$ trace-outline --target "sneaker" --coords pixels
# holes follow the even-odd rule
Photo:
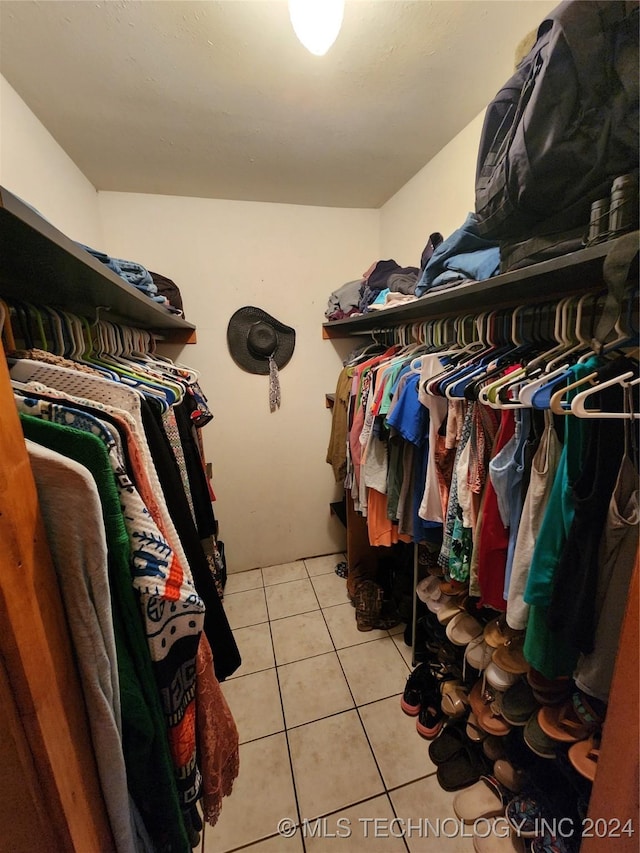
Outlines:
[[[410,716],[418,716],[423,702],[423,697],[430,692],[434,692],[436,685],[435,678],[428,664],[422,663],[415,668],[408,677],[403,694],[401,698],[401,707],[404,712]]]
[[[444,725],[446,716],[439,706],[438,700],[433,694],[428,694],[423,700],[424,704],[420,709],[416,723],[416,728],[419,734],[423,737],[430,740],[434,739],[440,732]]]
[[[341,561],[336,565],[335,570],[335,574],[344,579],[348,578],[348,569],[346,561]]]

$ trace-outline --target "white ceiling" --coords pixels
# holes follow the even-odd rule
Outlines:
[[[556,4],[547,0],[413,0],[347,0],[343,29],[326,57],[311,56],[293,36],[285,0],[129,0],[33,2],[29,0],[0,0],[0,70],[97,189],[347,207],[379,207],[483,109],[512,71],[515,46]]]

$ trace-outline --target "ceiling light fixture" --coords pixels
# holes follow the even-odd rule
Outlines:
[[[302,44],[313,54],[319,56],[325,55],[337,38],[342,24],[344,12],[344,0],[288,0],[289,13],[294,32]]]

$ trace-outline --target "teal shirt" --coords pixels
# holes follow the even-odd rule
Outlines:
[[[586,444],[588,422],[569,414],[566,419],[564,446],[533,554],[524,596],[524,600],[531,605],[524,647],[524,655],[529,664],[548,678],[572,675],[579,656],[579,649],[569,640],[552,631],[547,624],[547,608],[551,600],[554,578],[575,514],[573,487],[580,473]],[[574,376],[568,382],[573,382],[590,374],[600,365],[600,358],[594,357],[583,364],[577,364],[572,369]],[[569,392],[569,398],[578,393],[580,389]]]

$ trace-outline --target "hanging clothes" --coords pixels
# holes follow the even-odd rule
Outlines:
[[[125,764],[123,752],[120,688],[108,572],[107,544],[98,489],[88,470],[79,463],[27,439],[27,449],[38,493],[38,499],[64,604],[82,685],[98,773],[117,851],[135,851],[140,828],[134,828],[134,814],[130,808]],[[69,517],[83,518],[82,526],[69,527]]]
[[[68,351],[72,359],[45,353],[39,361],[30,350],[11,363],[17,403],[26,436],[38,444],[31,448],[35,467],[43,465],[66,471],[74,466],[78,495],[86,496],[86,518],[94,507],[89,529],[103,535],[102,578],[107,587],[101,598],[103,609],[110,604],[111,652],[104,652],[98,637],[87,652],[100,655],[101,688],[97,695],[90,677],[83,684],[90,713],[99,774],[118,851],[141,853],[188,853],[193,835],[192,809],[201,798],[204,818],[214,824],[238,773],[238,732],[218,683],[240,665],[240,657],[221,604],[221,558],[216,542],[217,527],[211,504],[214,497],[206,477],[198,431],[212,416],[191,370],[142,355],[138,343],[130,343],[136,358],[123,358],[118,348],[106,351],[103,340],[99,354],[90,365],[73,361],[84,348],[76,342]],[[71,314],[57,334],[60,341],[73,325]],[[69,620],[73,621],[78,591],[69,598]],[[54,554],[61,534],[50,521]],[[69,559],[62,585],[72,582],[72,563]],[[106,682],[105,661],[111,661],[112,679]],[[51,488],[50,479],[41,474],[42,488]],[[82,651],[82,631],[78,636],[79,655]]]
[[[181,561],[155,523],[126,472],[119,437],[96,417],[70,407],[31,398],[16,398],[19,411],[56,423],[70,426],[97,436],[106,446],[112,467],[130,542],[134,587],[137,591],[156,679],[165,715],[179,795],[185,807],[196,800],[200,786],[200,775],[196,760],[195,721],[195,656],[204,618],[204,606],[196,591],[186,563]]]
[[[190,851],[178,797],[164,718],[130,572],[130,543],[107,449],[97,436],[24,414],[19,417],[26,437],[79,463],[89,470],[96,484],[100,498],[108,548],[109,581],[119,676],[124,758],[127,770],[128,788],[157,850]]]
[[[626,585],[632,566],[630,529],[637,523],[637,497],[630,491],[630,465],[637,471],[637,456],[629,452],[622,421],[605,422],[604,417],[637,417],[637,390],[623,381],[637,375],[637,363],[618,356],[618,350],[637,346],[637,333],[621,318],[615,327],[619,337],[597,354],[589,350],[591,340],[585,324],[596,322],[596,299],[589,315],[582,311],[585,298],[567,297],[556,305],[481,314],[471,319],[477,330],[477,340],[447,340],[440,320],[423,323],[412,329],[418,342],[407,343],[406,329],[401,329],[395,339],[403,342],[358,365],[346,365],[340,377],[346,390],[351,376],[347,422],[346,482],[352,489],[355,508],[366,520],[370,544],[391,547],[400,536],[419,543],[433,541],[434,523],[442,525],[438,568],[451,591],[467,591],[478,606],[505,613],[508,626],[524,641],[524,657],[529,665],[548,678],[585,674],[581,683],[601,699],[607,693],[614,642],[606,644],[602,612],[612,612],[612,625],[620,625],[620,605],[607,581],[612,572],[606,553],[617,553],[619,548],[626,565],[618,573]],[[573,409],[585,392],[574,391],[572,384],[587,380],[604,385],[593,403]],[[588,405],[598,407],[610,415],[589,414]],[[458,332],[470,327],[465,317],[456,325]],[[620,411],[624,391],[627,409]]]

